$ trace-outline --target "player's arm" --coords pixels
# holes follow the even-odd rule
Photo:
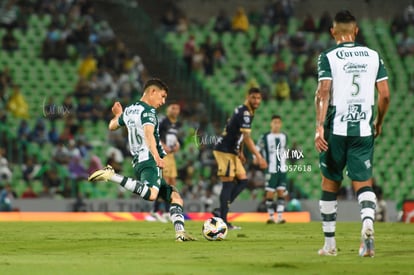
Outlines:
[[[387,112],[389,107],[390,101],[390,95],[388,82],[387,80],[383,80],[376,83],[376,87],[378,92],[378,106],[377,115],[374,121],[375,132],[374,136],[376,137],[380,135],[382,131],[382,126],[385,115]]]
[[[157,149],[157,144],[154,135],[155,127],[153,124],[147,123],[143,125],[144,131],[144,136],[145,142],[150,151],[153,156],[156,163],[158,167],[163,168],[164,166],[164,162],[162,158],[160,156]]]
[[[119,119],[121,116],[123,112],[123,109],[121,104],[119,103],[121,102],[115,102],[112,108],[112,112],[114,115],[114,116],[110,121],[108,126],[109,130],[113,131],[118,129],[121,125],[119,123]]]
[[[330,93],[332,82],[332,80],[328,79],[324,79],[319,81],[315,96],[316,120],[315,146],[318,152],[326,151],[328,148],[328,144],[324,137],[324,127],[323,127],[327,112],[330,97]]]
[[[244,129],[246,130],[241,129],[241,130],[243,134],[243,141],[245,145],[246,145],[248,149],[253,155],[256,159],[257,163],[258,163],[260,168],[263,169],[267,168],[267,163],[263,157],[257,149],[255,144],[252,138],[251,139],[250,129]]]

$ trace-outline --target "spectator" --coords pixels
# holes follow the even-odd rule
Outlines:
[[[209,36],[207,36],[205,41],[202,45],[201,43],[201,48],[204,54],[203,62],[203,66],[205,75],[210,76],[214,74],[214,48],[211,42],[211,37]]]
[[[246,73],[241,66],[236,66],[235,69],[236,71],[235,76],[232,80],[231,82],[237,86],[241,86],[245,84],[247,80],[247,75]]]
[[[48,134],[45,120],[42,118],[38,118],[31,133],[30,138],[31,141],[40,144],[38,145],[42,145],[48,142]]]
[[[406,30],[403,34],[403,36],[397,45],[397,49],[400,56],[403,57],[414,54],[414,38],[410,37],[407,31]]]
[[[276,82],[275,89],[275,95],[277,100],[285,100],[290,98],[290,88],[288,83],[286,79],[286,77],[278,77],[277,84]]]
[[[42,179],[43,186],[47,186],[50,193],[53,197],[60,188],[62,190],[69,178],[69,174],[67,168],[58,164],[54,163],[53,163],[48,166],[44,172]]]
[[[94,172],[103,168],[103,166],[99,157],[95,155],[93,155],[90,159],[88,169],[87,167],[87,171],[88,175],[92,174]]]
[[[307,44],[305,36],[303,32],[301,31],[299,31],[290,37],[289,44],[293,54],[295,55],[306,54],[307,50]]]
[[[75,103],[71,94],[67,94],[64,99],[62,103],[63,114],[62,112],[63,117],[66,117],[67,115],[74,114],[76,109],[76,107]]]
[[[5,0],[7,1],[2,3],[2,7],[0,9],[0,27],[8,29],[12,29],[16,27],[17,27],[17,18],[19,10],[18,6],[15,3],[17,2],[14,0]]]
[[[2,41],[2,46],[3,50],[4,50],[11,53],[12,52],[13,52],[19,48],[17,39],[14,37],[12,29],[7,29],[7,31],[5,35],[3,36]]]
[[[300,70],[299,66],[296,60],[294,59],[292,59],[292,60],[287,73],[288,81],[290,83],[292,83],[298,81],[300,78],[301,77]]]
[[[8,99],[7,108],[12,114],[15,117],[24,119],[28,119],[29,117],[29,108],[28,104],[20,90],[20,86],[16,85],[13,85],[12,96]]]
[[[0,155],[0,183],[10,183],[13,175],[11,169],[9,168],[8,161],[6,158]]]
[[[318,55],[326,48],[326,44],[321,41],[320,39],[320,35],[319,33],[315,33],[314,38],[310,43],[309,46],[309,54],[312,55]]]
[[[33,199],[38,197],[37,193],[35,193],[31,184],[28,184],[25,189],[21,196],[22,199]]]
[[[317,76],[317,69],[315,64],[317,64],[315,61],[316,58],[315,55],[311,55],[313,56],[308,56],[304,63],[303,67],[302,78],[304,81],[308,78],[313,78]]]
[[[178,21],[176,13],[172,8],[168,8],[162,16],[161,19],[161,23],[165,31],[169,32],[170,31],[175,31],[178,23]]]
[[[93,107],[90,101],[89,97],[87,97],[83,96],[85,97],[81,97],[77,107],[76,114],[78,119],[81,120],[91,119],[92,117],[93,111]]]
[[[92,111],[91,118],[94,123],[95,123],[100,120],[103,120],[105,115],[106,109],[106,108],[102,101],[102,97],[99,95],[95,95],[93,96],[92,105]]]
[[[317,31],[320,33],[329,33],[331,26],[332,28],[333,21],[331,16],[329,12],[328,11],[324,11],[321,16],[319,20],[318,27]]]
[[[64,140],[59,140],[59,141],[54,149],[52,153],[52,157],[53,161],[59,164],[65,165],[69,163],[70,159],[70,155],[68,150],[63,141]]]
[[[186,16],[185,15],[181,15],[178,19],[178,21],[176,27],[176,32],[180,34],[182,34],[188,31],[188,20]]]
[[[399,33],[403,33],[407,30],[407,26],[408,26],[405,21],[402,12],[398,12],[393,18],[391,23],[390,30],[391,34],[394,36]]]
[[[273,32],[269,38],[267,45],[265,47],[265,51],[268,55],[281,53],[280,52],[281,50],[288,46],[289,46],[289,37],[287,33],[287,30],[285,26],[280,26],[280,27],[277,31]]]
[[[99,42],[103,45],[106,45],[115,38],[115,36],[114,32],[110,26],[109,25],[107,21],[101,21],[101,22],[98,29],[97,34]]]
[[[227,61],[226,56],[226,52],[224,47],[221,41],[217,41],[214,48],[214,62],[218,67],[222,67]]]
[[[212,29],[220,35],[225,32],[227,32],[231,30],[231,24],[230,19],[227,14],[225,10],[220,10],[219,13],[215,19],[214,28]]]
[[[13,206],[13,200],[17,197],[16,193],[12,190],[12,188],[10,184],[5,184],[0,193],[0,212],[6,212],[15,211],[19,211],[19,209],[14,207]]]
[[[290,93],[290,95],[292,100],[297,100],[304,99],[305,97],[304,92],[302,86],[299,81],[301,79],[298,77],[296,77],[289,81]]]
[[[405,8],[404,13],[404,19],[406,23],[410,25],[414,25],[414,5],[411,3]]]
[[[305,32],[314,32],[318,29],[316,29],[316,25],[313,17],[312,14],[308,13],[308,15],[307,13],[303,22],[302,29]]]
[[[197,48],[192,56],[192,71],[196,72],[203,71],[204,59],[205,58],[204,51],[202,48]]]
[[[279,78],[284,77],[286,76],[287,72],[287,67],[285,62],[279,54],[276,54],[276,59],[272,66],[272,78],[273,82],[277,82]]]
[[[48,138],[49,142],[50,142],[54,145],[56,145],[59,139],[59,134],[56,127],[55,123],[52,123],[50,129],[48,133]]]
[[[27,121],[27,120],[24,119],[20,121],[19,127],[17,132],[17,136],[18,136],[20,141],[26,142],[30,140],[31,133],[29,125]]]
[[[72,156],[70,161],[68,165],[68,169],[70,177],[70,178],[76,182],[87,179],[89,174],[87,170],[82,163],[82,159],[80,155],[74,155],[76,156]]]
[[[260,47],[259,43],[260,35],[259,33],[256,33],[255,37],[251,42],[250,46],[250,50],[249,51],[252,57],[256,59],[263,51],[262,50]]]
[[[75,157],[81,157],[81,153],[78,147],[77,146],[76,141],[73,139],[72,139],[68,141],[68,147],[67,145],[68,154],[70,158],[71,159]]]
[[[78,69],[78,73],[81,78],[86,79],[86,80],[90,78],[93,73],[97,71],[97,61],[95,57],[94,57],[92,53],[88,53],[86,57],[84,58],[83,59]]]
[[[195,39],[194,35],[190,35],[188,40],[186,41],[184,45],[183,56],[184,63],[186,64],[187,69],[187,73],[190,73],[192,69],[193,60],[193,56],[195,52],[196,48]]]
[[[235,32],[242,32],[244,33],[248,31],[249,27],[249,21],[247,16],[243,7],[238,7],[234,16],[232,20],[232,31]]]
[[[27,184],[29,184],[37,175],[41,168],[41,166],[36,162],[36,158],[34,157],[27,157],[27,158],[24,164],[22,164],[23,179],[24,179]]]

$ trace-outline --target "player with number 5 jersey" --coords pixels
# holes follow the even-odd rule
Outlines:
[[[320,203],[320,210],[322,218],[322,227],[325,239],[324,247],[318,251],[319,255],[333,256],[337,254],[335,237],[337,205],[337,195],[343,179],[343,171],[346,167],[347,176],[350,178],[360,206],[360,214],[362,222],[360,256],[374,257],[374,223],[376,203],[376,197],[372,187],[372,175],[374,144],[374,138],[381,134],[382,124],[390,102],[387,72],[378,52],[355,42],[358,31],[356,19],[349,11],[341,11],[336,14],[331,31],[332,36],[336,42],[336,46],[321,53],[318,60],[318,85],[315,98],[316,116],[315,147],[320,154],[319,163],[322,175],[322,193]],[[376,89],[378,93],[376,118],[374,120],[375,93]]]

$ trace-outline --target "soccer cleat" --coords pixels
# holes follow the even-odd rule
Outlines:
[[[275,223],[274,219],[268,219],[266,223],[269,224],[275,224]]]
[[[278,224],[282,224],[286,223],[286,220],[282,219],[278,220],[275,222]]]
[[[364,257],[374,257],[375,253],[374,240],[374,233],[372,229],[367,229],[362,235],[360,248],[359,249],[359,256]]]
[[[195,241],[197,240],[197,239],[188,234],[186,231],[179,231],[177,232],[176,233],[176,242]]]
[[[323,256],[337,256],[337,249],[335,248],[328,249],[325,247],[324,247],[318,251],[318,255]]]
[[[240,230],[243,229],[239,226],[232,225],[231,223],[227,223],[227,226],[229,230]]]
[[[93,181],[91,182],[100,181],[108,181],[115,173],[114,169],[109,165],[108,164],[105,168],[98,170],[93,173],[88,177],[88,181]]]

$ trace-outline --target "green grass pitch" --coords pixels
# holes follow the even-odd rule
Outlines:
[[[0,222],[1,241],[0,250],[0,274],[181,274],[342,274],[414,274],[414,225],[397,223],[376,223],[376,256],[372,258],[362,258],[357,256],[359,244],[360,222],[338,222],[337,227],[337,244],[339,251],[337,257],[322,257],[317,255],[317,250],[322,246],[323,238],[320,222],[299,224],[268,225],[260,223],[240,223],[242,230],[230,231],[226,240],[219,242],[210,242],[204,239],[201,234],[202,222],[186,222],[187,231],[199,238],[196,242],[175,243],[173,225],[151,222]]]

